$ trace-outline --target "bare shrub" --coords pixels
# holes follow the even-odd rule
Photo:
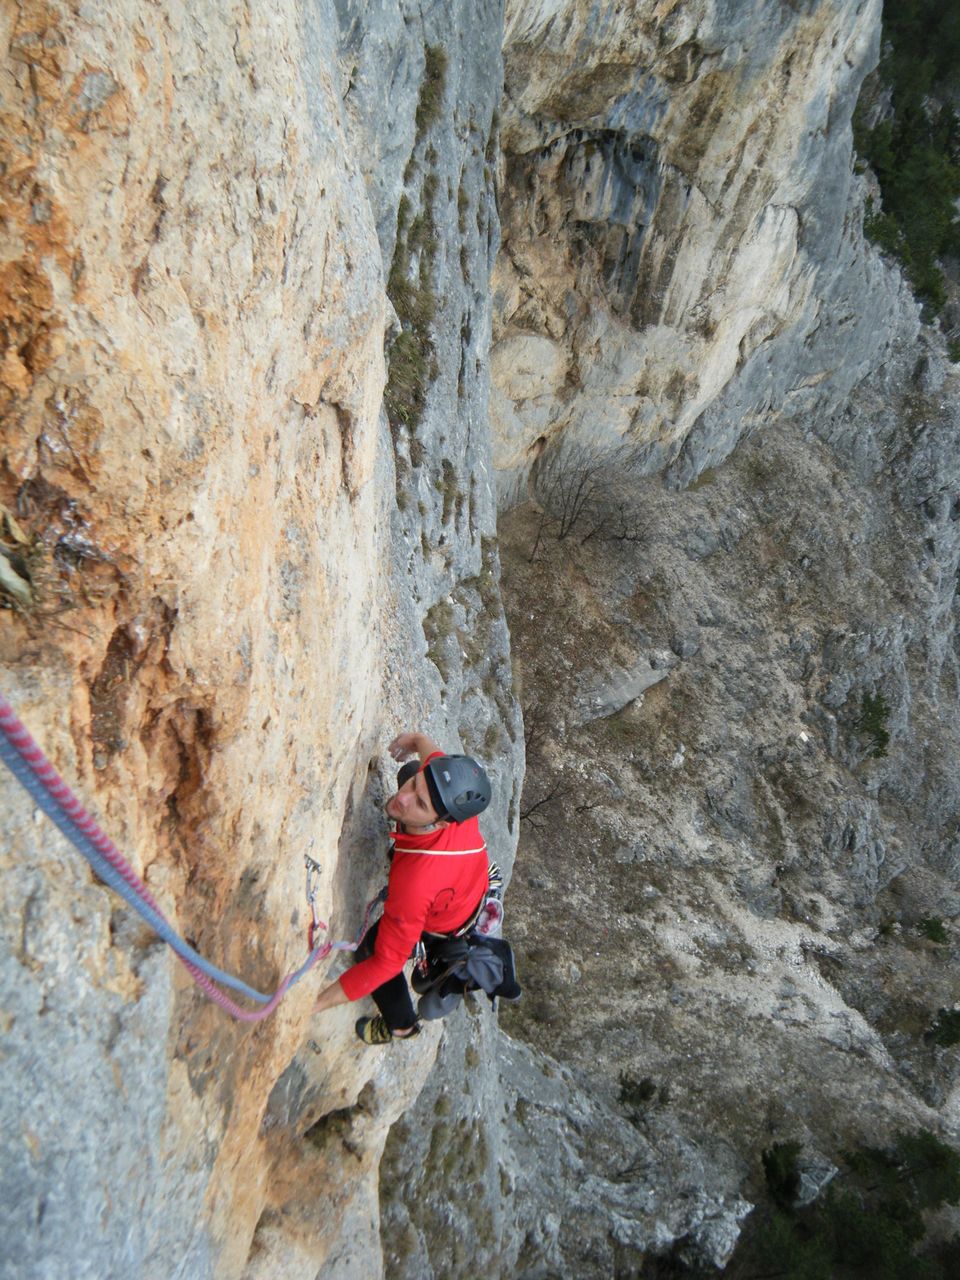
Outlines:
[[[549,791],[539,799],[520,811],[520,822],[528,821],[535,829],[540,830],[547,820],[547,816],[538,812],[546,806],[552,805],[557,799],[562,790],[562,779],[557,779]]]
[[[598,445],[577,442],[559,445],[545,452],[535,465],[531,477],[532,489],[541,508],[541,514],[530,562],[534,560],[545,532],[562,541],[575,533],[582,545],[595,537],[603,541],[644,542],[650,527],[631,491],[631,481],[637,477],[638,457],[636,449],[626,445],[612,451]]]

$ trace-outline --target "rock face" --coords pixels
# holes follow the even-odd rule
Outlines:
[[[847,121],[877,46],[875,5],[739,6],[555,4],[506,7],[502,173],[503,244],[494,277],[493,438],[502,504],[534,498],[500,520],[508,612],[525,708],[528,768],[511,911],[533,999],[503,1017],[506,1030],[552,1050],[640,1128],[655,1123],[732,1145],[741,1163],[712,1167],[724,1192],[763,1195],[759,1151],[779,1139],[837,1152],[833,1134],[882,1145],[895,1129],[927,1126],[957,1142],[956,1074],[936,1035],[939,1013],[956,1005],[954,824],[960,793],[956,765],[956,376],[930,338],[918,339],[918,311],[898,278],[861,241],[863,189],[852,171]],[[570,521],[577,500],[594,488],[581,521]],[[597,445],[615,460],[604,474]]]
[[[3,613],[4,690],[60,768],[95,808],[171,917],[203,952],[267,990],[304,955],[303,852],[309,847],[324,869],[320,906],[344,933],[357,927],[359,905],[381,875],[374,802],[386,784],[367,771],[399,722],[449,729],[430,682],[393,680],[391,666],[426,648],[416,612],[391,609],[393,462],[381,416],[385,300],[376,222],[345,122],[333,7],[283,5],[258,19],[243,6],[119,5],[94,13],[68,4],[23,7],[0,20],[4,64],[3,451],[4,561],[29,588],[20,613]],[[350,1229],[360,1275],[379,1269],[374,1168],[386,1129],[427,1070],[436,1043],[428,1038],[383,1110],[365,1095],[373,1132],[361,1161],[312,1129],[321,1114],[354,1103],[375,1063],[352,1048],[349,1012],[331,1016],[296,1118],[267,1104],[310,1034],[310,982],[295,990],[272,1021],[255,1029],[233,1024],[205,1001],[28,806],[5,777],[4,1024],[7,1035],[3,1217],[15,1274],[240,1275],[250,1255],[252,1274],[316,1272],[354,1208],[366,1226]],[[481,567],[482,511],[468,558]],[[297,1226],[275,1242],[281,1214]],[[485,562],[495,592],[495,551]]]
[[[768,1047],[810,1072],[831,1045],[825,1105],[793,1112],[813,1140],[860,1095],[843,1078],[852,1054],[867,1065],[877,1130],[898,1116],[955,1125],[956,1083],[940,1057],[915,1041],[929,1002],[958,996],[910,929],[955,892],[955,745],[937,722],[955,709],[957,547],[954,388],[935,349],[916,364],[917,312],[896,276],[862,247],[847,125],[859,82],[876,50],[879,3],[704,5],[322,0],[274,5],[29,1],[0,14],[3,87],[0,268],[0,645],[4,694],[123,849],[178,929],[214,961],[268,991],[304,957],[303,852],[321,862],[320,915],[347,938],[385,875],[383,800],[394,784],[384,745],[404,726],[484,758],[496,790],[483,826],[493,855],[509,873],[520,828],[524,749],[500,584],[495,467],[508,497],[561,437],[630,445],[628,556],[599,537],[575,555],[547,536],[531,570],[552,565],[551,613],[521,566],[539,517],[523,508],[504,525],[525,695],[551,681],[550,726],[530,717],[534,788],[562,777],[590,835],[588,888],[534,840],[507,909],[529,967],[527,1009],[510,1023],[524,1037],[556,1023],[576,987],[617,1033],[549,1038],[565,1065],[505,1037],[485,1002],[378,1054],[358,1045],[349,1006],[311,1021],[311,994],[347,961],[329,961],[256,1028],[228,1021],[3,776],[2,983],[4,1276],[309,1277],[625,1274],[675,1247],[699,1264],[724,1265],[749,1207],[756,1126],[788,1123],[753,1106],[769,1081]],[[757,1031],[745,1095],[728,1081],[730,1011]],[[878,990],[870,940],[898,883],[905,899]],[[864,697],[886,697],[891,765],[874,763]],[[557,951],[540,918],[543,897],[573,937],[603,928],[604,945]],[[745,1141],[734,1145],[698,1086],[745,1117]],[[717,1056],[678,1070],[674,1095],[660,1080],[707,1037]],[[763,424],[769,443],[709,471]],[[643,507],[659,532],[634,545]],[[642,720],[656,751],[631,738]],[[628,947],[649,937],[649,963]],[[697,993],[702,1029],[685,1015]]]
[[[119,3],[93,13],[73,4],[22,6],[2,18],[6,161],[4,177],[2,505],[19,523],[30,600],[21,614],[3,613],[4,691],[59,766],[97,810],[164,908],[201,950],[264,990],[303,957],[302,854],[310,843],[324,867],[323,901],[333,906],[343,814],[361,794],[380,729],[374,699],[382,644],[372,603],[383,589],[385,456],[379,427],[384,301],[375,230],[359,170],[348,161],[329,14],[286,4],[261,21],[239,4],[209,12],[174,3],[155,10]],[[57,837],[3,778],[9,868],[3,879],[6,1060],[4,1227],[18,1274],[239,1274],[259,1216],[271,1202],[275,1152],[259,1128],[270,1089],[304,1038],[311,995],[304,984],[266,1028],[245,1029],[214,1010]]]
[[[785,406],[794,410],[839,403],[879,360],[892,331],[875,321],[904,306],[878,260],[862,252],[860,186],[852,179],[850,118],[863,77],[876,56],[880,5],[854,0],[803,5],[554,2],[506,5],[502,176],[503,248],[496,267],[492,415],[496,462],[505,503],[521,492],[526,472],[546,443],[564,437],[634,443],[651,471],[673,462],[672,476],[687,482]],[[915,329],[915,308],[903,320]]]
[[[267,991],[304,957],[303,852],[322,863],[319,908],[337,936],[350,936],[385,874],[382,802],[394,779],[383,748],[400,726],[416,726],[489,758],[498,796],[485,824],[492,852],[509,869],[516,829],[521,750],[502,609],[481,360],[489,335],[488,272],[497,237],[487,147],[500,84],[499,13],[385,5],[359,24],[349,5],[282,5],[257,18],[243,5],[84,8],[69,3],[23,7],[0,18],[4,81],[3,308],[2,582],[4,693],[117,840],[178,928],[215,961]],[[5,778],[3,1017],[7,1039],[2,1214],[8,1249],[4,1275],[302,1276],[379,1274],[377,1166],[388,1128],[417,1093],[435,1058],[439,1029],[425,1034],[402,1060],[368,1053],[354,1040],[350,1008],[310,1023],[311,994],[327,969],[296,988],[269,1022],[247,1028],[208,1004]],[[438,369],[417,442],[389,431],[384,411],[384,337],[398,326],[387,294],[401,188],[430,205],[441,252],[428,288],[439,298],[432,331]],[[452,67],[429,128],[419,114],[428,50],[444,40]],[[387,46],[395,63],[388,85],[376,53]]]
[[[387,1275],[411,1278],[474,1274],[480,1269],[502,1276],[556,1274],[609,1275],[642,1265],[644,1257],[683,1238],[692,1258],[722,1267],[736,1242],[740,1221],[752,1206],[726,1190],[726,1154],[717,1146],[707,1156],[701,1146],[681,1137],[669,1121],[638,1131],[596,1096],[589,1078],[544,1059],[541,1054],[505,1037],[479,1011],[443,1043],[448,1070],[434,1071],[411,1113],[392,1130],[380,1171],[386,1189],[404,1187],[404,1195],[389,1194],[382,1225]]]
[[[930,352],[920,370],[933,394],[918,390],[915,347],[892,360],[880,379],[861,386],[856,409],[819,422],[796,420],[770,428],[684,492],[672,492],[659,477],[632,482],[648,524],[643,542],[538,536],[539,514],[528,503],[500,521],[514,664],[522,682],[528,753],[518,862],[510,897],[511,921],[532,999],[501,1019],[507,1034],[542,1043],[642,1130],[674,1123],[707,1154],[712,1142],[729,1144],[740,1161],[711,1165],[721,1194],[763,1195],[759,1154],[776,1142],[797,1142],[834,1160],[842,1147],[886,1144],[897,1131],[927,1128],[958,1144],[958,1063],[937,1027],[958,1002],[956,820],[958,805],[956,573],[959,564],[956,374]]]

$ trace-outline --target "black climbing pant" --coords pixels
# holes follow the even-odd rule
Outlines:
[[[405,1029],[413,1025],[417,1018],[408,984],[402,971],[396,976],[372,991],[371,996],[391,1031]],[[379,923],[379,919],[369,931],[354,955],[356,964],[373,954]],[[455,992],[462,993],[465,985],[458,979],[448,978],[439,987],[440,994],[446,996]],[[444,968],[439,958],[432,955],[437,942],[429,935],[425,935],[424,940],[427,950],[428,959]]]
[[[410,1028],[417,1019],[406,979],[402,971],[394,977],[372,991],[371,996],[391,1031]],[[367,959],[373,952],[380,921],[378,920],[367,933],[355,954],[355,963]]]

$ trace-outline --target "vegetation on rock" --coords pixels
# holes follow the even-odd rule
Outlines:
[[[890,738],[888,726],[890,711],[889,705],[881,692],[872,695],[865,693],[863,697],[860,715],[856,724],[868,741],[868,754],[874,758],[882,758],[886,756]]]
[[[952,101],[960,82],[960,9],[934,0],[909,0],[896,6],[885,6],[883,18],[884,53],[878,71],[880,83],[889,94],[893,110],[868,126],[861,106],[855,118],[855,142],[859,154],[874,168],[882,195],[883,211],[868,210],[864,231],[881,247],[899,258],[928,314],[935,317],[947,301],[941,260],[947,256],[960,256],[960,216],[955,205],[960,194],[960,132]]]
[[[919,928],[924,937],[933,942],[941,945],[947,943],[948,939],[943,922],[933,917],[926,917],[920,921]]]
[[[535,560],[544,532],[550,532],[559,542],[576,533],[582,545],[595,538],[601,541],[619,543],[642,543],[648,534],[647,522],[629,486],[622,483],[636,470],[636,453],[627,446],[613,450],[594,444],[575,443],[548,448],[538,461],[532,473],[532,482],[540,507],[540,518],[530,560]]]
[[[801,1144],[792,1142],[778,1144],[763,1154],[766,1188],[773,1207],[759,1210],[724,1274],[734,1278],[776,1276],[786,1280],[851,1280],[861,1277],[877,1280],[933,1280],[954,1275],[960,1252],[960,1237],[944,1245],[925,1244],[926,1228],[924,1213],[960,1202],[960,1154],[925,1129],[915,1133],[900,1133],[891,1148],[863,1147],[846,1154],[841,1186],[831,1185],[822,1197],[807,1208],[794,1207],[801,1180],[797,1163]]]
[[[431,331],[436,312],[437,301],[434,284],[438,245],[435,206],[439,183],[436,173],[430,170],[422,182],[419,195],[419,211],[411,219],[412,203],[406,191],[398,202],[396,243],[386,290],[403,328],[388,347],[388,381],[383,396],[395,441],[402,426],[415,433],[421,419],[429,386],[440,372]],[[416,113],[417,133],[416,146],[421,144],[426,133],[439,116],[445,89],[447,58],[441,46],[429,46],[426,51],[425,75]],[[404,177],[405,185],[411,185],[418,167],[412,155]],[[436,152],[428,148],[425,158],[436,163]]]
[[[952,1047],[960,1043],[960,1010],[941,1008],[938,1012],[936,1019],[926,1035],[926,1039],[932,1043],[944,1047]]]

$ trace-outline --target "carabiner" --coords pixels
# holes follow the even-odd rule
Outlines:
[[[306,872],[306,882],[305,889],[307,902],[311,911],[314,929],[320,922],[316,901],[322,870],[321,864],[316,861],[307,853],[304,857]]]
[[[307,902],[311,913],[311,921],[307,930],[307,946],[309,951],[313,951],[317,932],[326,930],[326,923],[320,919],[316,900],[322,871],[321,864],[312,858],[308,852],[304,856],[306,874],[305,889]],[[313,841],[309,848],[313,847]]]

